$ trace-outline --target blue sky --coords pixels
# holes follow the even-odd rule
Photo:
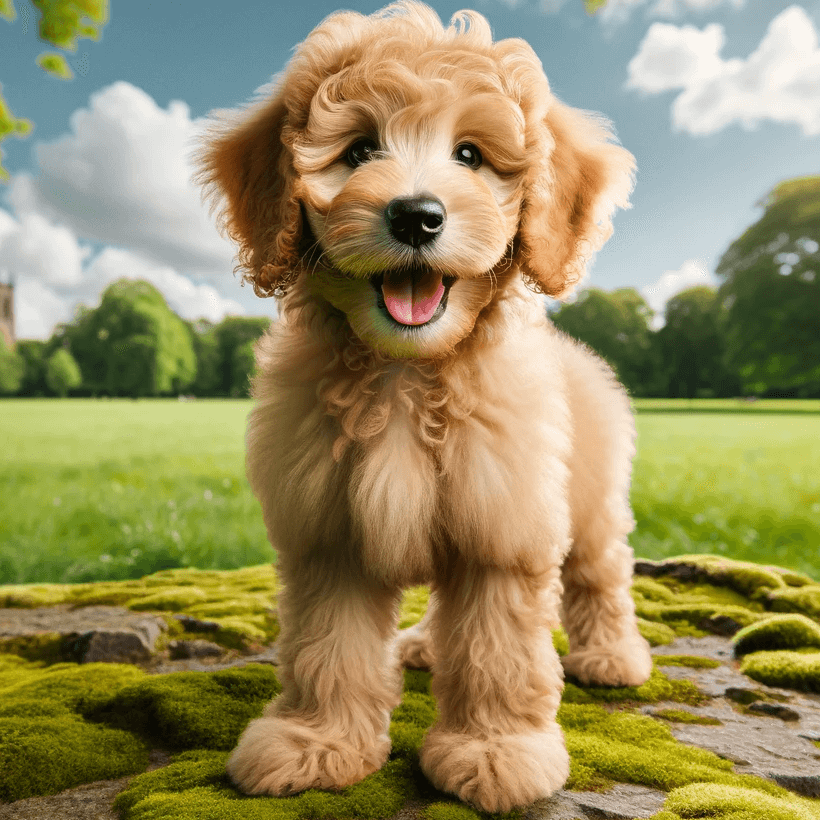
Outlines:
[[[47,338],[57,322],[69,320],[78,304],[95,305],[106,284],[123,275],[153,281],[181,316],[217,320],[228,313],[276,315],[273,300],[259,300],[232,275],[233,247],[219,236],[188,177],[191,144],[211,109],[237,106],[284,68],[293,48],[325,16],[341,7],[329,0],[209,2],[205,0],[111,0],[111,17],[99,42],[81,40],[68,61],[76,77],[68,82],[48,76],[35,65],[35,57],[47,48],[37,39],[34,13],[27,0],[16,0],[18,18],[10,24],[0,19],[0,82],[11,111],[36,123],[31,137],[1,143],[12,181],[0,189],[0,279],[16,278],[18,338]],[[791,3],[778,0],[610,0],[604,12],[589,18],[578,0],[475,0],[470,4],[489,19],[496,38],[525,37],[539,54],[555,94],[573,106],[602,112],[613,121],[621,142],[636,155],[639,168],[632,209],[616,216],[614,236],[598,256],[585,284],[607,289],[636,286],[658,312],[673,293],[694,284],[718,282],[712,273],[726,247],[761,213],[754,205],[780,180],[820,172],[820,0]],[[464,2],[437,0],[432,4],[445,22]],[[341,5],[368,14],[385,4],[356,0]]]

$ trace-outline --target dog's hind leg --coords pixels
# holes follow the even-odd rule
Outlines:
[[[279,642],[281,693],[266,709],[263,717],[250,722],[226,765],[231,778],[245,793],[286,795],[312,788],[336,789],[351,785],[380,768],[390,751],[388,729],[391,709],[400,701],[401,671],[392,647],[398,611],[399,591],[365,577],[361,571],[308,560],[292,561],[280,553],[279,571],[285,585],[278,602],[282,631]]]
[[[569,637],[570,653],[562,659],[564,670],[585,684],[620,686],[636,686],[645,682],[651,673],[652,661],[648,644],[637,630],[634,603],[630,593],[634,555],[626,540],[626,532],[618,532],[603,514],[594,524],[577,536],[573,547],[564,564],[562,575],[564,590],[562,605],[564,626]]]
[[[558,567],[534,577],[516,574],[509,570],[460,563],[450,568],[438,589],[438,602],[432,625],[436,661],[433,685],[441,717],[427,735],[419,758],[424,772],[436,787],[453,794],[484,811],[499,812],[526,805],[559,789],[568,777],[569,759],[556,718],[563,684],[561,666],[551,640],[551,628],[556,625],[560,584]]]
[[[435,659],[433,648],[432,627],[436,605],[436,592],[431,592],[426,612],[418,623],[405,629],[399,630],[396,642],[396,649],[398,658],[402,666],[411,668],[428,670],[432,669]]]

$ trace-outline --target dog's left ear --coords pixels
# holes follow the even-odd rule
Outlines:
[[[197,160],[199,171],[195,179],[204,187],[206,194],[219,209],[219,224],[239,246],[239,263],[237,267],[259,296],[269,296],[295,279],[299,269],[299,245],[302,234],[301,210],[297,188],[298,177],[293,167],[291,153],[282,136],[287,131],[288,113],[283,97],[285,80],[273,98],[261,101],[242,111],[217,112],[210,128],[201,139]]]
[[[561,296],[583,278],[588,264],[612,233],[612,215],[617,207],[629,208],[629,196],[634,184],[635,160],[631,153],[615,143],[609,124],[604,118],[572,108],[553,98],[544,120],[536,124],[528,140],[535,157],[525,181],[525,190],[517,239],[517,259],[525,277],[541,291],[549,296]]]

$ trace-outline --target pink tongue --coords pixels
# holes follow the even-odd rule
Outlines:
[[[385,304],[390,314],[396,321],[406,325],[418,325],[426,323],[431,318],[442,299],[445,290],[441,274],[429,271],[422,274],[394,272],[385,273],[382,288]]]

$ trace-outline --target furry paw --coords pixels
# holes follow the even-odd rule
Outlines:
[[[378,748],[363,752],[339,737],[335,738],[296,721],[280,718],[263,717],[249,723],[227,763],[228,774],[239,789],[248,794],[290,795],[310,788],[337,789],[354,784],[381,767],[389,751],[389,740],[385,739]]]
[[[449,733],[433,728],[427,736],[420,757],[421,766],[428,779],[440,790],[451,793],[482,811],[491,812],[505,812],[517,807],[528,805],[538,799],[546,797],[562,787],[569,774],[569,759],[560,729],[556,723],[543,732],[514,735],[500,735],[483,740],[465,734]]]
[[[399,631],[396,641],[396,648],[397,656],[402,666],[418,669],[431,670],[435,659],[430,640],[429,632],[420,625],[416,625]]]
[[[649,645],[644,638],[637,634],[633,637],[608,646],[588,646],[580,650],[571,652],[561,659],[566,674],[571,675],[585,685],[628,686],[639,686],[649,679],[652,669],[652,660]]]

